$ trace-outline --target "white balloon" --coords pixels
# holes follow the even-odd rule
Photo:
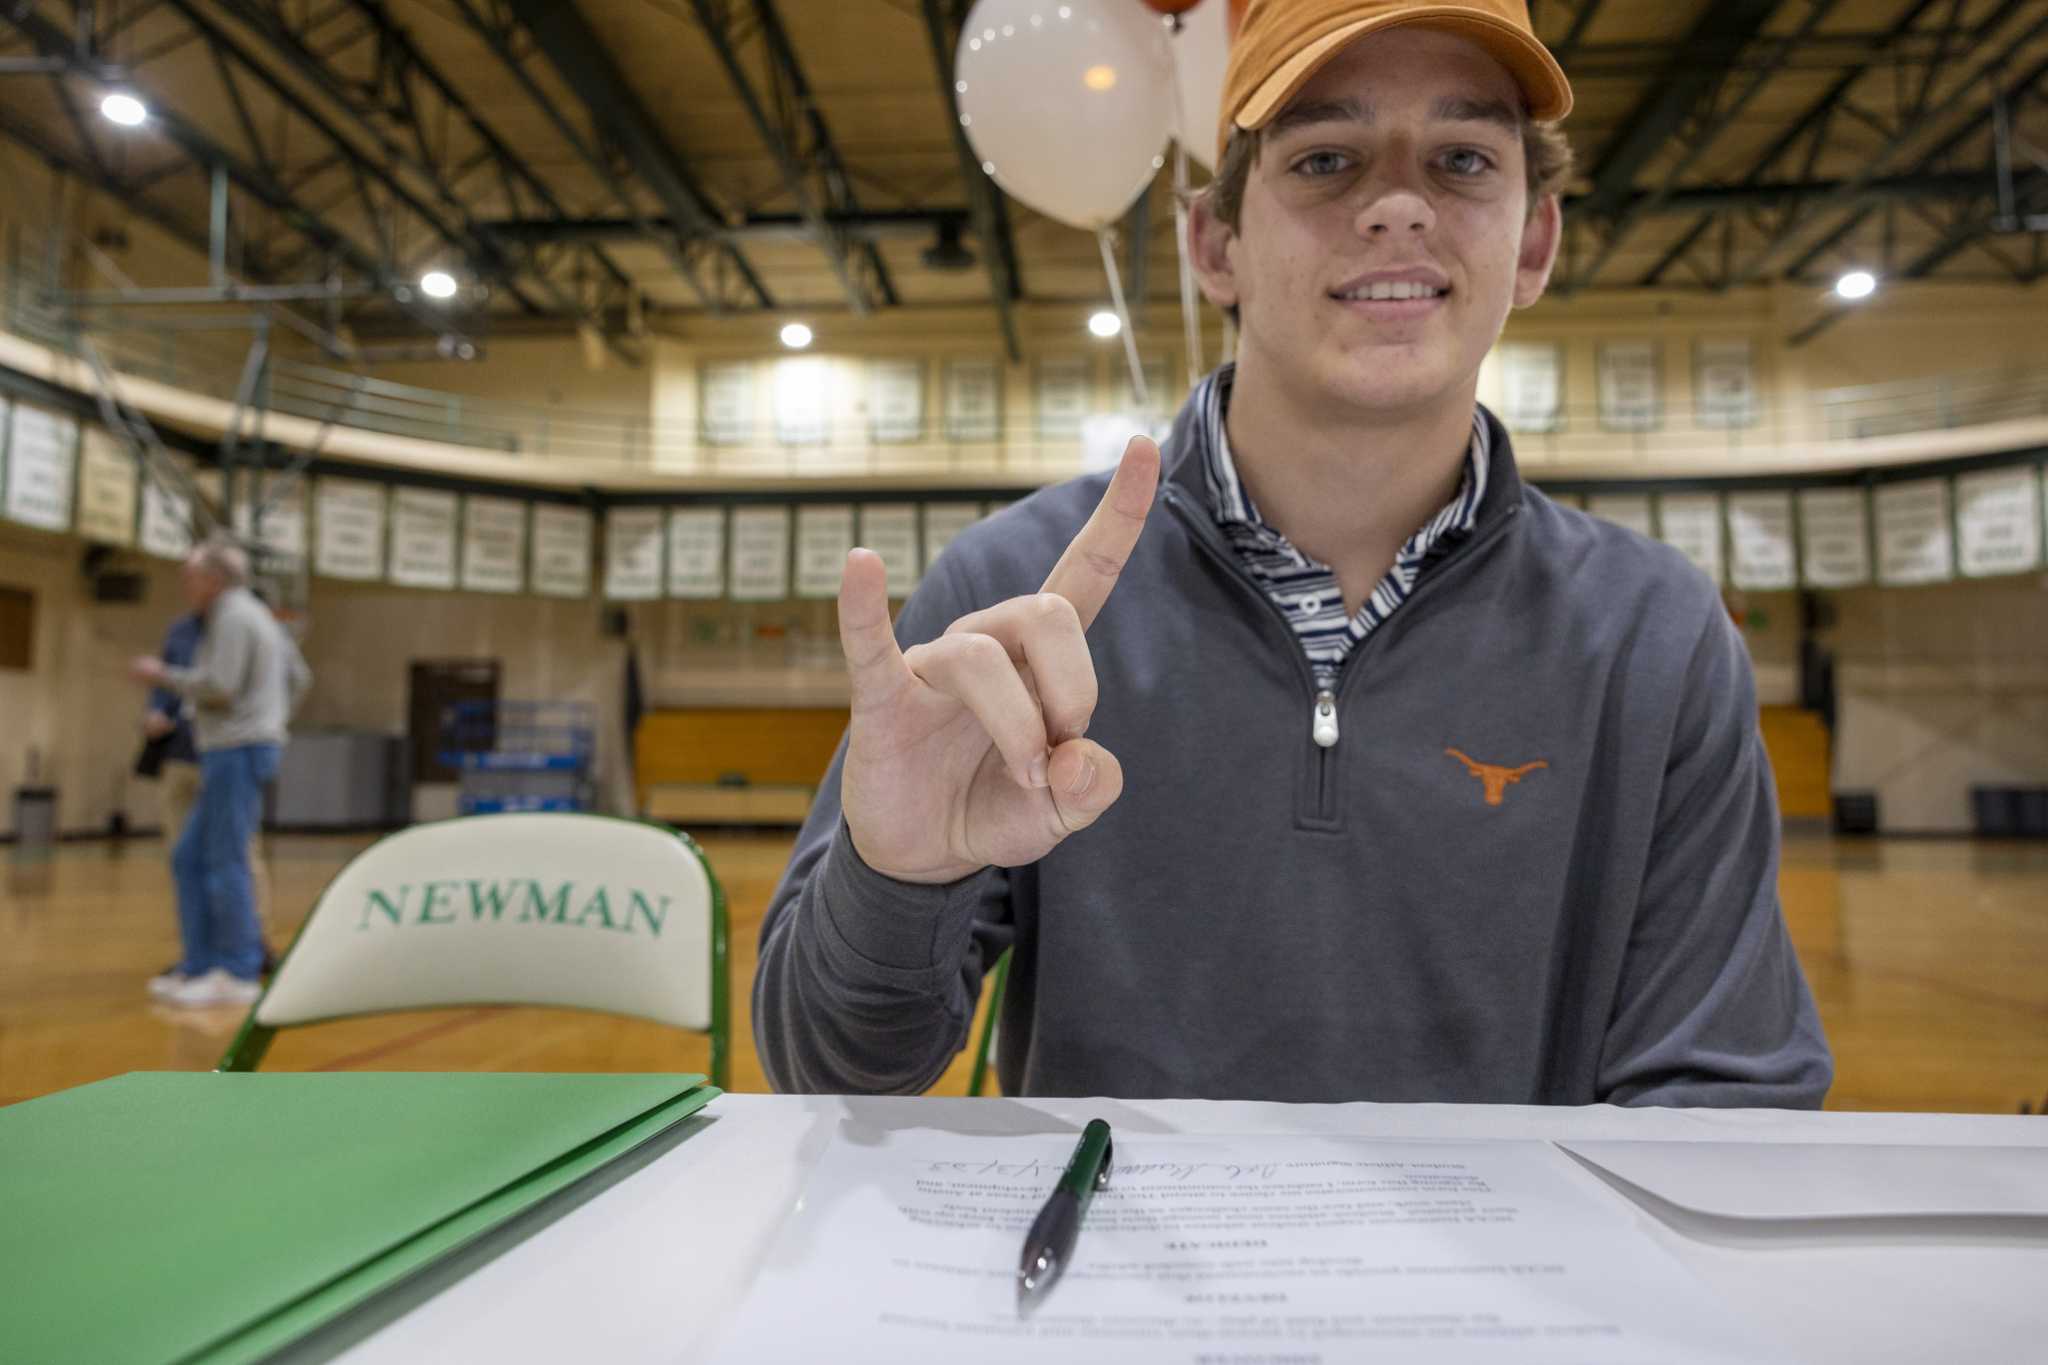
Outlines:
[[[1037,211],[1082,229],[1094,229],[1117,220],[1151,181],[1162,162],[1172,119],[1172,83],[1164,27],[1158,15],[1132,0],[979,0],[963,29],[956,58],[956,92],[966,134],[984,168],[1006,192]]]
[[[1229,0],[1205,0],[1182,16],[1182,28],[1171,40],[1178,113],[1177,137],[1190,156],[1206,169],[1213,171],[1229,47]]]

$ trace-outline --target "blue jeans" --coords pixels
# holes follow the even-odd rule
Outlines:
[[[220,968],[239,978],[254,980],[260,976],[264,949],[254,904],[248,850],[260,819],[262,790],[279,769],[280,745],[258,744],[202,752],[200,796],[172,855],[183,953],[179,971],[193,977]]]

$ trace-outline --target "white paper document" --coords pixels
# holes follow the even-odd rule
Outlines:
[[[1029,1317],[1018,1314],[1014,1278],[1024,1235],[1074,1147],[1073,1136],[973,1137],[926,1130],[888,1133],[844,1133],[829,1146],[715,1359],[723,1362],[972,1360],[982,1365],[1029,1361],[1325,1365],[1354,1360],[1437,1362],[1762,1362],[1778,1358],[1564,1154],[1543,1142],[1386,1142],[1341,1138],[1197,1138],[1118,1131],[1108,1183],[1089,1208],[1070,1269]]]

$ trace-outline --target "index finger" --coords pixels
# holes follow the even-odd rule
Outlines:
[[[1105,604],[1137,542],[1153,503],[1160,469],[1160,456],[1156,443],[1143,436],[1133,436],[1104,495],[1089,520],[1071,542],[1041,588],[1043,592],[1060,594],[1074,606],[1085,631]]]

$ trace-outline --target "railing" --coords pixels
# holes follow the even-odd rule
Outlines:
[[[1852,440],[1963,427],[2048,415],[2048,379],[2038,371],[1999,371],[1934,376],[1923,379],[1822,391],[1819,399],[1829,440]]]
[[[1043,430],[1030,415],[1008,412],[990,440],[947,440],[941,420],[927,420],[925,437],[906,441],[876,440],[863,422],[834,426],[817,443],[780,443],[772,430],[730,443],[712,443],[695,420],[657,421],[648,415],[517,403],[398,383],[279,355],[271,359],[257,403],[271,410],[347,428],[517,455],[563,460],[593,460],[720,476],[974,475],[1023,483],[1063,477],[1082,467],[1082,441],[1069,431]],[[1532,466],[1606,460],[1677,463],[1791,449],[2048,415],[2048,374],[2016,369],[1967,373],[1825,391],[1775,405],[1760,405],[1754,422],[1734,429],[1703,426],[1675,403],[1648,430],[1613,430],[1592,405],[1569,405],[1551,431],[1518,433],[1518,449]],[[247,350],[247,334],[226,330],[219,319],[185,318],[96,324],[90,335],[116,371],[217,398],[233,399]],[[76,323],[47,306],[22,272],[6,271],[1,328],[73,355],[81,338]]]

